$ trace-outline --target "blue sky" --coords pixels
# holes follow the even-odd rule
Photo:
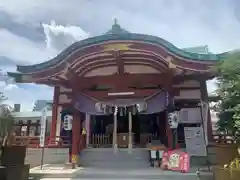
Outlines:
[[[15,71],[15,64],[32,64],[45,61],[55,56],[66,47],[75,41],[83,39],[90,36],[99,35],[105,32],[111,27],[114,18],[117,18],[121,26],[129,31],[139,33],[155,35],[165,39],[169,41],[178,47],[182,48],[203,45],[208,45],[211,52],[216,53],[232,50],[240,47],[240,1],[238,0],[169,0],[120,0],[51,0],[23,0],[19,1],[13,0],[0,0],[0,69]],[[35,100],[40,99],[52,99],[52,88],[44,86],[37,86],[33,84],[20,84],[10,85],[0,82],[0,87],[8,98],[8,104],[22,103],[22,110],[31,110]],[[210,82],[208,87],[211,92],[214,88],[214,83]]]

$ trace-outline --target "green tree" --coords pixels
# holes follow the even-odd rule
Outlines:
[[[11,108],[9,105],[5,104],[4,103],[4,102],[7,98],[3,95],[4,94],[0,92],[0,139],[3,139],[7,132],[11,131],[11,130],[13,126],[14,119],[12,115],[11,114],[12,109]]]
[[[238,140],[240,137],[239,135],[240,131],[240,52],[236,52],[231,54],[227,56],[227,58],[220,62],[217,67],[218,79],[217,77],[218,83],[218,88],[217,93],[220,98],[220,100],[217,106],[219,119],[218,123],[219,131],[228,133],[232,133]]]

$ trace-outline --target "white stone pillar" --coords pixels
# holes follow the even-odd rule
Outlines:
[[[114,124],[113,135],[113,143],[114,153],[117,153],[118,149],[117,138],[117,115],[118,109],[119,108],[115,107],[114,118],[114,122],[113,126]]]
[[[57,117],[56,133],[56,138],[57,136],[56,140],[58,141],[59,139],[61,128],[61,115],[62,107],[60,106],[58,106]]]
[[[86,132],[87,130],[86,141],[86,146],[88,147],[90,140],[90,133],[91,129],[90,131],[90,125],[91,115],[90,115],[86,113],[85,126]]]
[[[130,111],[128,114],[129,128],[128,143],[129,143],[128,146],[128,152],[131,153],[132,153],[132,147],[133,149],[132,144],[132,114]]]

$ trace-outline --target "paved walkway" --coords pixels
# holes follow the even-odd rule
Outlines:
[[[37,168],[32,169],[30,173],[36,173],[40,174],[33,179],[40,180],[38,179],[45,180],[68,180],[89,179],[87,180],[96,179],[100,179],[98,180],[104,179],[121,180],[119,179],[132,180],[137,180],[135,179],[142,180],[154,179],[163,180],[199,180],[199,178],[196,174],[195,169],[192,169],[190,173],[182,173],[178,172],[164,171],[158,168],[150,168],[152,167],[141,169],[117,169],[95,168],[79,168],[75,170],[69,169],[67,169],[63,167],[57,166],[59,167],[53,167],[53,165],[46,165],[42,171]],[[211,173],[204,173],[200,175],[200,180],[212,180],[212,176]]]

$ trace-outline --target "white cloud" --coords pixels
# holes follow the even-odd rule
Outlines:
[[[19,62],[27,62],[31,64],[42,62],[48,60],[56,55],[57,52],[51,49],[46,48],[46,45],[44,44],[33,42],[25,38],[17,36],[14,34],[6,30],[2,29],[0,31],[0,36],[1,42],[5,42],[4,43],[0,43],[0,54],[9,58],[19,60]]]
[[[70,45],[77,41],[82,40],[86,38],[90,37],[90,34],[84,31],[79,27],[75,26],[67,26],[57,25],[55,21],[51,21],[51,23],[49,24],[45,24],[43,23],[44,32],[46,37],[46,43],[48,48],[53,48],[58,50],[61,51]]]
[[[48,24],[43,24],[45,34],[46,38],[46,42],[41,44],[35,43],[25,38],[19,37],[9,32],[4,30],[0,31],[0,37],[8,43],[6,46],[0,44],[0,54],[8,57],[14,59],[19,59],[20,61],[29,62],[32,64],[41,62],[46,61],[53,57],[59,53],[58,46],[60,43],[67,42],[60,47],[64,48],[76,41],[80,40],[89,36],[89,34],[85,32],[80,28],[75,26],[59,26],[54,23]],[[52,100],[53,96],[52,88],[44,86],[33,85],[33,84],[23,87],[19,87],[20,85],[16,84],[12,84],[6,85],[5,83],[1,83],[0,86],[3,92],[8,99],[6,102],[11,105],[18,103],[21,103],[23,111],[32,110],[33,103],[37,100],[42,99]],[[16,71],[11,67],[4,67],[0,81],[2,80],[5,81],[4,75],[6,70],[11,71]],[[72,43],[67,39],[73,39]],[[10,48],[10,46],[14,47],[16,48]],[[64,37],[64,41],[60,41],[63,39]]]
[[[7,98],[6,103],[7,103],[12,106],[19,103],[21,104],[21,110],[24,111],[31,111],[33,107],[34,102],[39,99],[53,100],[52,99],[53,95],[53,91],[52,88],[43,86],[29,85],[33,87],[27,88],[23,88],[16,86],[18,85],[9,85],[4,87],[2,91]],[[0,87],[1,89],[1,84]]]

